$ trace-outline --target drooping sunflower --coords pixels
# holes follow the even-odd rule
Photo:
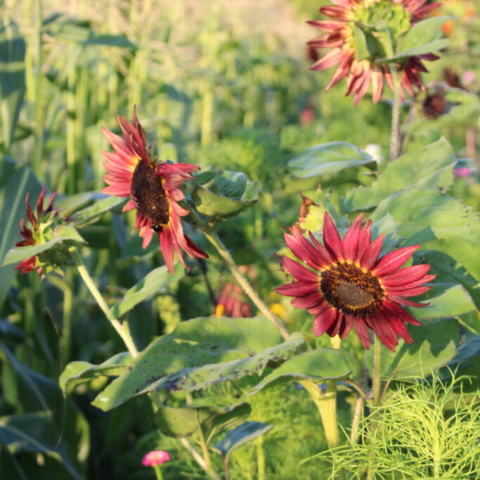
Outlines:
[[[189,212],[178,204],[185,196],[179,187],[188,179],[193,179],[191,173],[200,167],[186,163],[170,163],[159,161],[151,156],[147,150],[145,132],[138,120],[134,109],[132,124],[122,117],[117,117],[124,137],[120,137],[103,127],[103,132],[116,153],[103,152],[107,161],[103,164],[108,173],[103,178],[109,186],[103,189],[103,193],[123,197],[131,197],[122,211],[137,210],[135,227],[143,239],[142,247],[146,248],[150,243],[154,234],[158,234],[161,248],[168,271],[173,272],[173,263],[175,251],[184,266],[188,269],[182,255],[182,250],[192,257],[208,258],[207,254],[187,237],[184,233],[180,217],[188,215]]]
[[[282,295],[295,297],[292,301],[293,306],[307,309],[314,317],[313,332],[318,336],[326,332],[330,336],[338,335],[343,339],[353,326],[366,350],[370,345],[368,329],[373,330],[380,340],[392,351],[398,343],[397,336],[412,344],[412,339],[405,326],[405,322],[415,325],[421,324],[402,307],[424,307],[428,304],[416,303],[406,298],[427,293],[432,287],[424,284],[433,280],[436,276],[428,274],[430,266],[426,264],[400,268],[420,246],[411,246],[398,249],[379,258],[384,238],[383,234],[372,241],[370,220],[361,228],[363,214],[359,215],[350,227],[342,240],[330,216],[325,212],[323,228],[323,244],[309,231],[310,240],[303,236],[299,227],[294,225],[285,236],[286,244],[303,265],[287,257],[283,257],[283,265],[294,278],[294,282],[279,287],[275,290]]]
[[[353,94],[355,106],[372,85],[374,104],[382,98],[384,80],[392,91],[393,83],[390,63],[383,61],[388,55],[382,43],[386,30],[390,31],[389,40],[395,43],[397,36],[404,34],[417,22],[423,19],[441,3],[426,4],[428,0],[331,0],[335,5],[320,7],[320,13],[331,18],[331,20],[315,20],[307,22],[325,33],[308,42],[311,47],[321,49],[332,49],[312,66],[311,70],[323,70],[338,65],[337,69],[326,88],[326,92],[343,79],[347,79],[347,95]],[[427,72],[422,60],[435,60],[440,58],[431,52],[419,55],[412,55],[395,64],[395,68],[401,72],[401,88],[406,90],[410,95],[415,96],[414,88],[424,90],[420,72]]]
[[[20,221],[20,234],[24,239],[14,245],[18,247],[33,246],[48,240],[48,238],[44,238],[44,231],[49,224],[58,216],[58,210],[53,208],[53,203],[56,197],[57,191],[52,194],[46,207],[44,209],[44,203],[46,188],[45,186],[40,193],[36,205],[36,216],[29,204],[29,196],[28,192],[25,199],[26,207],[26,214],[32,228],[27,227],[23,218]],[[38,255],[35,255],[20,262],[15,268],[23,273],[28,273],[36,269],[38,275],[43,275],[45,264],[40,257],[44,257],[49,252]]]

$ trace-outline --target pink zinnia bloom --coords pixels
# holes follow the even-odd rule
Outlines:
[[[29,246],[33,246],[39,243],[43,243],[41,238],[43,229],[41,227],[47,215],[52,213],[51,218],[47,219],[47,223],[51,223],[56,216],[58,216],[58,211],[53,209],[53,205],[57,192],[52,195],[46,207],[44,209],[44,201],[46,190],[44,186],[37,200],[36,207],[36,216],[29,204],[29,194],[27,193],[25,201],[26,205],[26,214],[32,228],[25,227],[25,219],[20,219],[20,234],[23,238],[23,240],[14,244],[18,247]],[[44,264],[40,259],[38,255],[36,255],[20,262],[14,269],[21,270],[21,273],[29,273],[35,269],[39,275],[43,275],[43,268]]]
[[[295,282],[276,288],[277,293],[295,298],[291,301],[293,306],[307,309],[314,317],[313,331],[318,337],[325,332],[332,337],[338,334],[342,339],[354,327],[364,347],[368,349],[370,345],[368,328],[374,331],[380,340],[391,350],[398,344],[397,335],[409,343],[413,341],[403,322],[420,325],[403,307],[423,307],[427,304],[414,303],[406,298],[427,293],[431,287],[423,285],[434,279],[436,275],[428,275],[429,265],[425,264],[399,269],[420,246],[411,246],[398,249],[379,258],[384,234],[372,241],[370,220],[361,228],[363,214],[359,215],[350,227],[342,240],[330,216],[325,212],[323,230],[323,245],[309,232],[310,240],[302,236],[301,230],[295,225],[285,236],[286,244],[303,265],[287,257],[283,257],[283,265],[294,278]]]
[[[227,282],[219,297],[215,311],[215,316],[218,317],[243,318],[248,318],[252,317],[252,313],[250,304],[246,300],[243,290],[237,285]]]
[[[148,467],[157,466],[155,465],[160,465],[171,460],[171,458],[168,452],[159,450],[155,450],[146,454],[142,459],[142,465]]]
[[[310,46],[320,49],[331,49],[312,66],[311,70],[322,70],[337,66],[335,73],[326,88],[326,92],[343,79],[347,79],[347,95],[353,94],[355,106],[372,85],[374,104],[381,99],[385,80],[388,86],[393,90],[392,78],[390,64],[386,62],[376,62],[387,56],[379,41],[375,40],[376,26],[390,28],[394,35],[406,33],[405,25],[412,25],[423,19],[441,3],[426,4],[428,0],[331,0],[336,5],[320,7],[320,12],[333,20],[315,20],[308,23],[325,33],[309,42]],[[423,91],[423,84],[419,72],[428,72],[421,60],[435,60],[439,57],[432,53],[415,55],[395,65],[401,72],[401,87],[414,96],[414,87]],[[370,41],[376,41],[377,51],[376,55],[357,59],[355,32],[355,25],[367,25],[368,30],[372,33]],[[397,40],[392,38],[393,43]]]
[[[469,167],[463,166],[465,167],[454,168],[453,171],[453,175],[458,178],[466,177],[470,175],[471,173],[471,169],[470,171]]]
[[[178,202],[184,200],[184,195],[179,187],[188,179],[194,178],[189,174],[200,167],[186,163],[169,163],[158,161],[147,152],[145,131],[139,123],[134,109],[132,124],[122,117],[117,117],[124,137],[121,137],[104,128],[103,133],[114,149],[115,153],[104,152],[105,159],[104,166],[108,173],[103,179],[109,186],[102,190],[106,194],[131,198],[122,211],[136,210],[136,228],[143,239],[143,249],[149,245],[155,232],[158,233],[160,243],[166,266],[172,273],[175,251],[184,266],[188,269],[182,256],[182,250],[193,257],[208,258],[207,254],[190,240],[184,233],[180,217],[188,215],[188,211],[181,207]]]

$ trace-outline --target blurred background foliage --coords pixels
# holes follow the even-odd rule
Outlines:
[[[323,0],[232,1],[150,0],[70,0],[60,3],[47,0],[3,0],[0,22],[1,115],[0,214],[0,258],[18,239],[18,222],[24,215],[25,192],[35,201],[42,184],[59,191],[59,204],[65,212],[96,199],[103,185],[102,150],[109,149],[100,127],[118,131],[116,114],[130,118],[134,106],[160,158],[196,163],[204,169],[212,167],[243,171],[261,186],[260,202],[233,219],[223,223],[218,231],[259,292],[292,329],[310,332],[311,320],[303,311],[293,310],[288,301],[273,292],[283,279],[275,253],[283,244],[283,228],[297,221],[302,194],[313,196],[320,182],[324,192],[334,188],[335,199],[352,186],[367,185],[373,181],[368,169],[358,168],[309,179],[295,179],[286,172],[287,161],[305,148],[339,139],[376,152],[380,172],[388,155],[390,104],[388,96],[375,106],[366,98],[355,109],[342,83],[327,94],[322,93],[332,73],[309,72],[315,54],[304,44],[317,33],[304,22],[319,17],[318,8],[330,2]],[[65,399],[58,386],[58,378],[67,362],[78,360],[99,364],[124,348],[73,271],[41,281],[37,275],[15,275],[11,267],[0,268],[0,476],[10,479],[116,478],[153,479],[153,471],[139,467],[142,455],[155,447],[169,450],[175,460],[165,467],[165,479],[206,478],[204,473],[175,440],[160,435],[153,427],[150,402],[140,397],[106,414],[89,405],[106,380],[99,378],[80,386]],[[478,1],[445,0],[440,13],[452,17],[443,27],[452,44],[426,75],[427,92],[404,104],[404,153],[446,136],[471,175],[456,179],[451,193],[480,210],[480,187],[476,170],[480,108],[480,26]],[[299,479],[298,462],[327,448],[320,427],[309,419],[319,415],[304,392],[288,392],[292,385],[249,397],[253,409],[250,419],[276,425],[272,432],[235,452],[231,459],[232,479]],[[120,208],[81,231],[90,248],[85,253],[87,266],[111,304],[163,260],[155,244],[144,252],[133,228],[133,215],[120,215]],[[128,321],[139,348],[146,346],[154,335],[170,332],[180,320],[215,313],[215,302],[230,278],[221,261],[213,255],[207,266],[201,262],[181,280],[130,312]],[[241,382],[206,394],[237,402],[245,392]],[[309,462],[301,466],[302,479],[317,479],[318,463]],[[341,393],[341,418],[348,419],[352,408],[349,392]],[[360,357],[362,349],[353,335],[345,340]],[[199,235],[193,239],[212,254]],[[321,337],[317,345],[329,344]]]

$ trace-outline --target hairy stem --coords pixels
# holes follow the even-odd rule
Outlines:
[[[392,118],[391,130],[390,147],[390,161],[394,161],[399,156],[400,138],[400,121],[401,101],[400,97],[401,89],[401,78],[399,73],[394,66],[392,70],[392,74],[394,90],[393,95]]]
[[[268,309],[268,307],[260,298],[245,276],[241,273],[232,257],[218,236],[215,232],[205,232],[206,237],[217,250],[222,258],[226,263],[239,285],[240,285],[256,306],[274,326],[286,341],[290,335],[288,331],[281,320]]]
[[[381,353],[382,345],[380,340],[375,336],[374,349],[374,361],[373,384],[373,403],[374,407],[379,406],[381,398],[382,393],[381,384]]]
[[[138,356],[138,351],[131,336],[126,322],[122,324],[118,319],[113,318],[111,311],[102,295],[99,291],[85,266],[81,257],[77,250],[75,250],[74,255],[75,262],[79,273],[82,279],[94,298],[98,305],[105,315],[113,327],[117,332],[124,342],[133,359]]]

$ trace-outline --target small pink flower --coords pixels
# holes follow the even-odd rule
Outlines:
[[[148,467],[152,467],[158,465],[162,465],[162,464],[171,460],[171,458],[168,452],[160,450],[153,450],[145,455],[142,460],[142,465]]]
[[[453,175],[458,178],[466,177],[470,175],[471,173],[470,169],[469,168],[465,166],[466,167],[454,168],[453,171]]]

